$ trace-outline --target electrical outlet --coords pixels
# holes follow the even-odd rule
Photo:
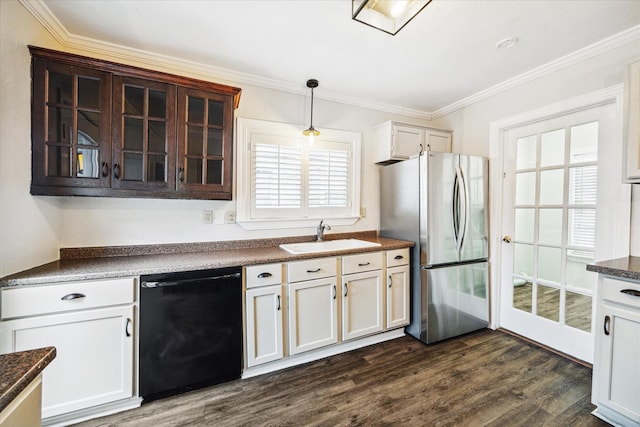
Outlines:
[[[361,218],[365,218],[366,216],[366,208],[362,207],[360,209],[360,216]]]
[[[212,224],[214,219],[214,216],[213,211],[209,210],[205,210],[203,211],[202,212],[202,223],[205,224]]]
[[[228,224],[232,224],[236,222],[236,212],[234,211],[227,211],[226,214],[226,223]]]

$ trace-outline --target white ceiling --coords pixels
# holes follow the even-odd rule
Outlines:
[[[39,17],[49,21],[47,27],[60,29],[66,39],[78,44],[101,42],[101,46],[124,47],[202,64],[214,70],[235,73],[239,81],[256,80],[267,86],[289,87],[304,93],[306,79],[317,78],[320,84],[315,93],[319,99],[330,94],[408,110],[426,116],[493,86],[629,29],[640,25],[640,0],[577,1],[509,0],[434,0],[414,19],[396,35],[392,36],[351,19],[351,0],[215,0],[211,1],[91,0],[21,0],[27,8],[36,7],[52,15]],[[515,47],[503,51],[496,49],[496,43],[507,37],[517,37],[520,41]]]

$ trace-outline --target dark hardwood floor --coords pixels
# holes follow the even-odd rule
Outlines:
[[[145,404],[141,408],[79,424],[84,427],[111,426],[151,427],[174,426],[294,426],[311,425],[334,426],[361,425],[442,426],[607,426],[589,413],[594,409],[590,402],[591,374],[590,369],[499,331],[484,330],[472,334],[427,346],[409,336],[255,378],[230,382],[205,389]]]

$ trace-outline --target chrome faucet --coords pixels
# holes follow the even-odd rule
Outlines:
[[[323,226],[323,220],[321,220],[319,225],[317,227],[317,241],[322,241],[323,239],[323,237],[324,231],[331,230],[331,228],[328,224],[324,224]]]

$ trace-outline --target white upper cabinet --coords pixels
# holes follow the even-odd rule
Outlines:
[[[626,74],[625,83],[625,141],[627,149],[626,164],[624,170],[626,170],[625,178],[627,182],[640,183],[640,60],[628,65]]]
[[[450,152],[452,131],[390,121],[377,125],[374,131],[374,162],[377,163],[387,164],[408,159],[412,156],[428,150],[437,151]]]

